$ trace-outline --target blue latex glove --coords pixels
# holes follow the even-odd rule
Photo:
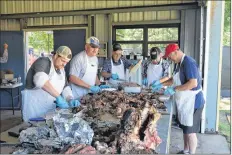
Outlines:
[[[119,79],[119,77],[117,73],[116,74],[112,74],[111,77],[114,81],[115,80]]]
[[[62,96],[58,96],[56,99],[56,105],[61,108],[64,109],[70,108],[69,107],[68,103]]]
[[[80,106],[80,102],[77,100],[71,99],[69,102],[70,107],[72,108]]]
[[[164,91],[164,95],[171,95],[171,96],[175,94],[175,91],[173,87],[169,87]]]
[[[146,78],[144,78],[142,82],[143,85],[147,86],[148,82],[148,79]]]
[[[102,89],[106,88],[110,88],[110,86],[108,85],[100,85],[101,90]]]
[[[160,85],[158,85],[153,86],[152,84],[152,92],[155,92],[160,91],[163,86],[162,84],[158,84]]]
[[[160,81],[161,80],[156,80],[152,82],[152,87],[154,87],[161,84]]]
[[[98,86],[91,86],[90,89],[92,93],[96,93],[100,92],[101,88]]]

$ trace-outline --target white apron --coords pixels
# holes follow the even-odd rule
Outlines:
[[[116,66],[113,64],[113,62],[111,58],[111,63],[112,69],[111,73],[114,74],[116,74],[117,73],[119,77],[119,79],[125,80],[126,76],[125,78],[124,64],[122,60],[120,58],[121,64]],[[110,83],[114,83],[118,80],[113,80],[111,77],[109,81]]]
[[[42,89],[34,89],[28,90],[30,89],[26,89],[22,91],[22,109],[23,117],[24,121],[28,121],[31,118],[40,117],[44,117],[47,112],[50,112],[55,110],[56,106],[55,102],[54,104],[55,98],[47,92]],[[49,80],[51,84],[56,90],[60,95],[65,85],[65,73],[64,69],[60,70],[61,74],[57,74],[54,67],[53,63],[52,58],[49,58],[51,62],[51,67],[49,75]]]
[[[196,95],[203,89],[198,89],[200,90],[192,90],[180,91],[176,91],[175,95],[174,95],[176,103],[177,109],[178,119],[181,124],[187,126],[193,126],[193,115],[194,111],[195,99]],[[180,80],[180,76],[179,71],[174,75],[173,79],[174,81],[174,86],[177,86],[182,85]],[[183,55],[181,63],[181,65],[183,60],[185,56],[186,55]]]
[[[163,73],[162,60],[161,61],[159,64],[156,65],[151,63],[148,65],[147,73],[148,85],[149,86],[153,81],[157,80],[160,80],[162,77]]]
[[[97,72],[98,68],[98,65],[96,63],[92,62],[90,62],[87,56],[87,54],[84,55],[86,55],[86,59],[87,65],[86,71],[84,75],[81,79],[83,81],[88,84],[92,86],[95,85],[96,81]],[[72,92],[73,92],[74,99],[78,99],[87,94],[88,94],[89,89],[75,85],[76,84],[71,83]]]

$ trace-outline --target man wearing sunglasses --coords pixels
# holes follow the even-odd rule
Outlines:
[[[85,95],[89,93],[89,91],[93,93],[98,93],[104,85],[103,84],[100,88],[100,82],[97,76],[98,66],[98,60],[97,56],[98,52],[100,46],[99,41],[97,38],[92,36],[93,37],[89,37],[86,41],[85,50],[79,53],[75,56],[73,58],[70,64],[70,71],[69,76],[70,74],[69,81],[70,79],[71,87],[73,92],[74,98],[80,98]]]
[[[196,134],[200,131],[201,116],[205,101],[203,95],[201,83],[201,76],[196,61],[192,58],[186,55],[182,52],[177,44],[169,44],[166,48],[164,57],[169,59],[174,62],[177,66],[174,72],[174,76],[160,85],[169,86],[165,91],[164,94],[169,95],[174,95],[177,111],[178,121],[183,131],[184,145],[184,150],[178,153],[190,154],[194,154],[196,150],[197,144],[197,138]]]
[[[105,79],[114,80],[119,80],[117,79],[125,80],[126,78],[125,74],[126,70],[126,69],[130,69],[133,65],[132,63],[123,57],[122,58],[122,53],[123,51],[121,45],[117,43],[116,42],[113,46],[112,58],[110,59],[105,60],[101,74]]]
[[[47,112],[55,111],[56,105],[60,108],[66,108],[79,106],[80,102],[78,100],[74,100],[71,89],[68,85],[66,77],[64,68],[67,63],[71,60],[72,56],[71,50],[66,46],[61,46],[54,52],[52,57],[42,57],[37,59],[32,65],[29,70],[27,74],[26,81],[26,89],[22,91],[22,99],[23,103],[22,108],[23,118],[25,122],[32,118],[43,117],[45,116]],[[55,105],[54,100],[56,103]]]

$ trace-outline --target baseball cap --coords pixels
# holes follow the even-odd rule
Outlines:
[[[162,54],[162,51],[157,47],[152,47],[150,50],[150,56],[152,60],[155,60],[158,56],[161,52]]]
[[[54,52],[51,53],[53,54],[57,54],[62,57],[70,60],[72,57],[72,53],[70,48],[66,46],[61,46]]]
[[[99,46],[100,48],[99,39],[93,36],[89,37],[86,41],[87,44],[91,44],[89,45],[94,48],[99,48]]]
[[[122,48],[120,44],[119,43],[115,43],[114,45],[113,43],[113,51],[122,50]]]
[[[180,49],[179,48],[178,44],[171,44],[167,45],[167,46],[165,50],[165,55],[162,57],[167,58],[168,56],[168,55],[176,50]]]

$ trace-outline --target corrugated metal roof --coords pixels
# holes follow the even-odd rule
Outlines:
[[[141,1],[135,0],[126,0],[128,1],[120,0],[116,1],[102,0],[86,0],[88,1],[80,0],[27,0],[11,0],[9,1],[5,0],[1,0],[1,13],[9,14],[14,13],[36,12],[53,11],[76,10],[90,9],[101,8],[113,8],[131,6],[156,5],[164,4],[185,3],[194,2],[197,0],[166,0],[162,1],[154,0],[145,0]],[[142,12],[120,13],[113,13],[113,22],[120,22],[141,21],[164,20],[171,20],[180,19],[180,12],[175,10],[171,11],[156,11]],[[34,26],[55,25],[78,24],[87,24],[88,22],[87,16],[67,16],[65,17],[55,17],[33,18],[29,18],[27,26]],[[1,23],[1,30],[20,30],[20,24],[18,20],[11,19],[13,20],[4,20]],[[101,17],[106,15],[96,15],[97,19],[101,20],[103,23],[108,22],[106,18],[104,22]]]
[[[20,29],[20,24],[19,20],[11,19],[7,19],[9,20],[1,20],[0,23],[1,23],[0,27],[0,31],[19,31]]]
[[[96,15],[95,18],[96,18],[95,22],[96,20],[95,26],[96,24],[96,34],[97,38],[101,41],[99,42],[107,42],[108,40],[108,30],[107,32],[108,28],[108,24],[107,15]]]
[[[24,13],[29,12],[40,12],[57,11],[78,10],[90,9],[103,8],[114,8],[121,7],[138,6],[157,5],[164,4],[185,3],[195,2],[198,0],[145,0],[140,0],[142,1],[134,0],[120,0],[116,1],[104,0],[85,0],[87,1],[81,0],[31,0],[2,0],[0,1],[1,5],[1,13],[4,14]]]
[[[153,11],[141,12],[123,13],[117,13],[113,14],[113,22],[122,22],[139,21],[143,21],[160,20],[175,20],[180,19],[180,11],[176,10],[172,10],[174,11]]]
[[[52,17],[36,18],[29,18],[28,21],[28,26],[35,26],[52,25],[61,25],[78,24],[87,24],[88,22],[87,16],[65,16],[63,17]]]

